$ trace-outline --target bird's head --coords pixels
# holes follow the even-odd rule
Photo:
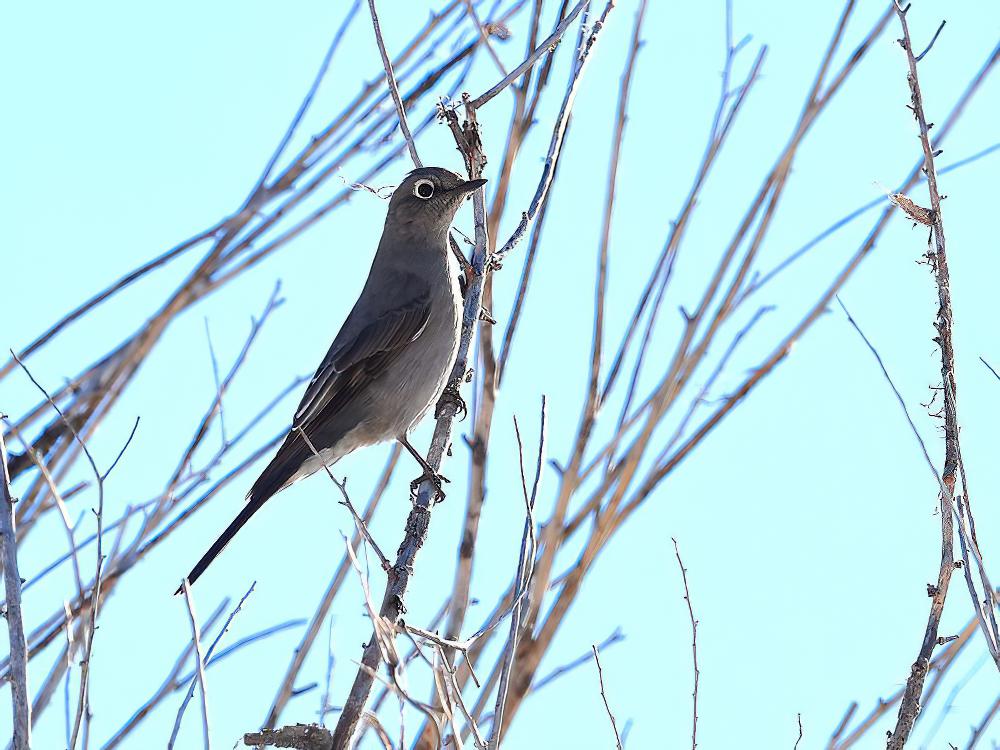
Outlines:
[[[447,230],[463,200],[479,187],[486,183],[485,179],[466,180],[456,173],[440,167],[423,167],[414,170],[397,186],[390,198],[387,221],[399,227],[406,226],[411,230],[424,230],[435,233]]]

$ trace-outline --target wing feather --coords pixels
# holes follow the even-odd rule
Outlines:
[[[293,419],[293,429],[307,424],[334,402],[344,402],[364,381],[378,376],[403,348],[417,338],[425,329],[430,313],[430,296],[425,292],[408,302],[384,312],[354,335],[350,335],[346,324],[336,338],[305,392]]]

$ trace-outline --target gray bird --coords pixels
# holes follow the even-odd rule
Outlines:
[[[440,397],[455,359],[459,342],[462,311],[458,262],[448,247],[448,231],[461,202],[487,180],[466,180],[449,170],[428,166],[411,171],[391,196],[383,232],[364,288],[309,385],[295,413],[291,427],[280,448],[249,491],[246,505],[189,573],[187,580],[193,584],[246,522],[274,494],[338,460],[358,448],[396,439],[422,464],[424,476],[438,482],[422,457],[407,442],[407,433]],[[304,432],[321,458],[304,441],[299,430]]]

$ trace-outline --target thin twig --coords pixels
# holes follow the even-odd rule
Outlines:
[[[600,693],[606,709],[615,737],[617,750],[623,750],[622,742],[617,727],[615,718],[609,704],[605,690],[603,675],[603,671],[600,662],[598,649],[596,643],[592,647],[594,661],[597,667],[600,689]]]
[[[200,687],[202,716],[203,739],[205,750],[210,750],[210,738],[207,687],[207,682],[205,676],[205,657],[203,653],[200,638],[200,633],[189,583],[184,578],[182,586],[191,628],[196,664],[197,681]],[[181,704],[176,718],[173,731],[168,742],[168,750],[174,746],[186,705],[186,701]]]
[[[515,603],[512,614],[508,638],[504,653],[489,742],[489,750],[497,750],[501,742],[504,711],[510,676],[516,656],[517,643],[522,625],[522,605],[523,593],[529,591],[537,547],[534,530],[534,509],[545,459],[547,423],[547,408],[546,399],[543,395],[541,405],[538,448],[533,486],[529,496],[525,478],[523,446],[516,419],[514,420],[523,495],[526,509],[526,515],[517,570],[515,577]]]
[[[403,135],[413,163],[418,168],[423,166],[416,149],[415,143],[408,124],[404,105],[400,96],[391,61],[385,48],[374,0],[368,0],[372,22],[377,44],[384,68],[386,81],[396,108],[400,129]]]
[[[915,58],[916,62],[919,62],[928,54],[946,25],[946,20],[942,20],[939,26],[925,49]]]
[[[24,455],[28,456],[38,469],[41,476],[49,488],[58,509],[69,543],[69,555],[71,560],[74,579],[78,598],[83,601],[84,595],[84,588],[73,528],[63,496],[59,490],[52,475],[44,461],[26,440],[16,426],[3,418],[4,423],[11,434],[18,439],[24,448]]]
[[[194,641],[189,638],[167,677],[153,696],[137,709],[125,724],[102,746],[102,750],[113,750],[169,692],[181,684],[177,679],[194,648]],[[203,634],[214,625],[215,621],[221,616],[229,602],[227,598],[222,600],[216,608],[203,624],[201,632]]]
[[[184,712],[194,693],[196,681],[201,686],[206,748],[208,747],[207,700],[204,676],[205,665],[211,663],[215,649],[228,630],[233,620],[254,590],[257,581],[254,581],[229,615],[207,651],[202,655],[200,643],[196,630],[193,639],[198,660],[196,673],[190,680],[188,690],[179,708],[168,745],[168,750],[174,746],[179,730]],[[193,605],[190,595],[190,588],[185,578],[184,587],[185,596],[188,601],[189,612],[193,618]]]
[[[598,20],[594,25],[578,53],[575,65],[558,114],[555,121],[541,175],[534,195],[528,208],[522,215],[520,222],[505,243],[494,255],[494,262],[501,262],[521,240],[530,228],[540,208],[546,201],[549,189],[554,178],[556,165],[559,159],[564,137],[584,70],[592,56],[592,51],[610,12],[614,7],[614,0],[610,0]],[[547,47],[554,36],[559,39],[575,16],[590,0],[582,0],[542,45]],[[521,74],[522,63],[508,78],[515,81],[514,73]],[[533,55],[529,60],[537,60]],[[483,99],[489,92],[478,99]]]
[[[576,18],[590,2],[590,0],[580,0],[550,35],[520,64],[493,87],[471,101],[471,106],[476,110],[517,80],[539,60],[542,55],[553,50],[556,45],[560,42],[565,32]]]
[[[313,81],[278,145],[275,149],[248,197],[249,203],[265,185],[279,159],[284,152],[309,108],[321,83],[326,75],[333,57],[361,5],[361,0],[354,0],[343,20],[333,37]]]
[[[96,540],[96,570],[89,605],[90,614],[85,636],[84,655],[81,665],[81,672],[77,712],[70,740],[69,750],[74,750],[81,728],[85,724],[89,729],[90,709],[89,676],[99,604],[104,559],[102,542],[103,532],[104,481],[120,459],[135,433],[138,424],[137,420],[129,438],[108,470],[102,474],[88,448],[76,429],[46,390],[34,377],[21,360],[11,351],[12,357],[61,418],[86,457],[97,483],[98,503],[95,513],[97,525]]]
[[[698,696],[700,673],[697,652],[697,632],[698,622],[694,615],[687,576],[687,572],[680,555],[677,540],[672,537],[678,564],[681,573],[684,590],[684,598],[689,612],[692,634],[693,683],[692,700],[692,723],[691,744],[692,750],[697,749]]]
[[[346,483],[338,481],[333,475],[330,469],[301,426],[298,430],[301,437],[315,457],[320,461],[327,475],[340,492],[343,498],[341,502],[349,511],[358,529],[375,552],[379,559],[383,570],[388,571],[391,567],[391,563],[378,546],[370,532],[365,521],[357,511],[350,499],[346,489]]]
[[[350,561],[345,551],[340,563],[318,605],[301,640],[294,650],[292,658],[283,678],[263,726],[270,728],[275,727],[283,710],[292,696],[296,679],[328,613],[350,569]],[[363,519],[366,523],[370,522],[379,503],[387,488],[398,461],[402,446],[396,443],[391,451],[382,473],[363,513]],[[364,537],[357,528],[351,542],[353,549],[358,549]]]
[[[582,665],[591,661],[594,655],[589,650],[575,659],[554,669],[550,672],[533,683],[531,687],[531,693],[539,690]],[[625,637],[620,628],[616,628],[610,635],[597,645],[598,650],[602,652],[625,639]]]
[[[497,67],[501,76],[506,76],[507,72],[502,62],[490,41],[488,32],[479,18],[475,10],[472,0],[464,0],[468,16],[475,26],[478,33],[489,55]]]

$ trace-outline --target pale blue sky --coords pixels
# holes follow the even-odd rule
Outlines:
[[[690,742],[691,633],[669,537],[680,540],[700,624],[699,747],[792,747],[802,714],[804,748],[822,747],[851,699],[865,711],[904,682],[922,635],[940,545],[933,479],[876,364],[839,311],[831,311],[620,532],[593,571],[541,672],[584,653],[620,625],[627,638],[602,658],[609,695],[620,724],[631,719],[630,748],[681,747]],[[0,347],[19,349],[66,310],[136,265],[229,213],[246,195],[305,92],[348,2],[9,5],[0,50],[6,115],[0,122],[6,176],[1,207],[5,308]],[[221,362],[230,362],[278,278],[286,301],[269,322],[226,402],[226,418],[237,424],[298,374],[312,371],[362,286],[386,205],[361,191],[349,203],[266,261],[176,320],[92,443],[98,457],[110,458],[141,414],[138,436],[108,484],[109,514],[158,493],[214,390],[203,326],[207,318]],[[551,457],[567,456],[585,377],[594,266],[615,97],[637,2],[622,0],[612,16],[581,90],[528,304],[495,421],[490,483],[472,594],[489,604],[512,577],[522,525],[511,416],[515,412],[533,435],[538,397],[549,395]],[[721,70],[723,2],[651,3],[634,85],[611,248],[609,336],[620,333],[701,156]],[[760,262],[767,269],[825,228],[906,175],[919,154],[894,22],[805,142]],[[740,62],[746,68],[760,42],[770,46],[763,74],[700,203],[668,306],[690,304],[791,129],[841,7],[784,1],[735,3],[736,36],[754,35]],[[1000,362],[994,304],[1000,269],[993,221],[997,153],[942,177],[953,283],[963,448],[984,556],[1000,579],[1000,475],[995,457],[1000,385],[977,358]],[[103,610],[93,670],[94,744],[98,747],[158,685],[190,635],[183,602],[170,596],[176,582],[236,511],[252,478],[247,474],[131,573]],[[325,479],[318,476],[278,496],[248,525],[195,590],[202,615],[257,580],[257,590],[231,631],[232,640],[283,619],[311,614],[352,526]],[[939,376],[931,323],[937,304],[929,272],[918,261],[927,233],[897,218],[841,295],[886,361],[936,461],[943,452],[937,424],[921,407]],[[949,24],[920,70],[929,118],[940,121],[998,40],[1000,10],[988,4],[919,2],[909,14],[915,39],[929,39],[944,13]],[[29,363],[41,382],[56,386],[140,325],[191,266],[193,255],[152,276],[70,329]],[[511,728],[509,747],[613,747],[592,664],[529,699]],[[300,630],[244,651],[208,672],[214,744],[226,748],[263,719]],[[865,236],[872,213],[847,226],[759,295],[777,307],[753,333],[714,396],[722,396],[781,337]],[[411,622],[427,620],[450,582],[463,511],[465,475],[456,461],[447,503],[437,510],[409,600]],[[299,138],[320,127],[359,86],[381,73],[372,35],[362,13],[337,55]],[[939,163],[944,166],[997,143],[1000,82],[994,72],[949,139]],[[334,702],[342,700],[368,629],[353,580],[336,604]],[[964,691],[930,747],[960,746],[998,692],[997,676],[987,663]],[[558,94],[551,95],[518,169],[505,236],[534,189]],[[372,527],[383,548],[394,550],[406,511],[410,464],[400,472]],[[382,0],[383,25],[389,46],[397,49],[424,17],[422,4]],[[375,447],[340,464],[359,500],[375,481],[388,449]],[[55,523],[22,549],[22,575],[37,572],[65,543]],[[128,748],[164,744],[180,698],[172,698],[136,732]],[[424,162],[460,168],[451,135],[439,125],[419,141]],[[496,169],[511,101],[501,96],[484,115],[484,139]],[[48,615],[69,585],[68,573],[26,594],[28,618]],[[5,379],[0,409],[16,416],[37,397],[24,377]],[[956,578],[941,632],[955,633],[972,611],[963,582]],[[498,276],[496,313],[506,315],[517,284],[521,248]],[[866,0],[847,32],[842,62],[885,6]],[[36,729],[38,748],[61,747],[64,730],[58,702]],[[315,721],[319,690],[291,702],[285,720]],[[520,61],[525,13],[499,51],[508,66]],[[466,87],[475,93],[494,83],[496,71],[484,57]],[[287,423],[294,396],[256,431],[261,441]],[[182,747],[200,747],[199,718],[193,705],[185,718]],[[322,681],[327,656],[319,646],[299,682]],[[985,649],[977,639],[957,666],[956,677],[974,666]],[[375,182],[392,185],[410,165],[400,159]],[[667,315],[662,330],[664,353],[678,320]],[[52,655],[31,663],[37,687]],[[426,445],[427,422],[415,442]]]

